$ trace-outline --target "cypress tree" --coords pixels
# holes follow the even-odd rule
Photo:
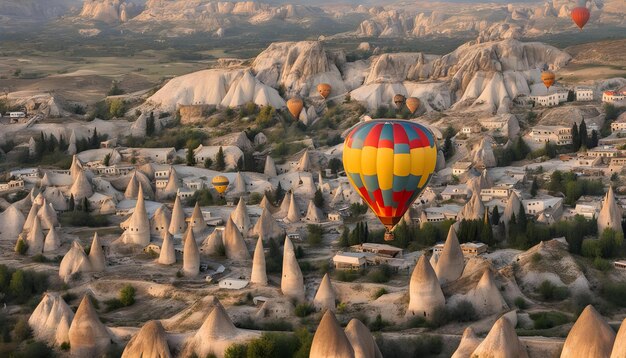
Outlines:
[[[591,137],[589,141],[589,149],[594,148],[598,146],[599,142],[598,132],[596,130],[592,130],[591,135]]]
[[[501,218],[497,204],[493,209],[492,214],[491,222],[496,224],[497,225],[500,221],[500,216]]]
[[[579,134],[580,138],[581,146],[582,147],[588,148],[589,147],[588,143],[589,139],[588,137],[586,124],[584,119],[583,119],[580,124],[579,129]]]
[[[536,196],[539,188],[538,184],[537,179],[536,177],[533,177],[533,179],[530,191],[531,196],[534,197]]]
[[[217,171],[221,171],[225,170],[226,165],[225,162],[225,158],[223,150],[224,149],[220,146],[216,155],[215,164],[215,168]]]
[[[146,125],[146,134],[147,136],[151,136],[154,134],[155,130],[155,120],[154,113],[152,112],[150,112],[150,114],[147,120]]]
[[[581,141],[579,133],[579,129],[576,123],[574,123],[572,127],[572,143],[574,152],[579,150],[581,145]]]
[[[75,201],[73,195],[74,194],[71,194],[69,199],[68,208],[69,211],[74,211],[75,209]]]

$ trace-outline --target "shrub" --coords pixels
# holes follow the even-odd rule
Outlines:
[[[19,255],[25,255],[28,249],[28,245],[27,244],[23,239],[19,239],[16,245],[15,250]]]
[[[307,242],[311,245],[313,246],[317,246],[321,244],[322,242],[323,229],[320,225],[308,224],[307,227],[308,234],[307,238]]]
[[[372,296],[373,299],[375,300],[382,296],[383,295],[388,293],[388,291],[384,288],[378,288],[380,289],[376,290]]]
[[[610,282],[603,285],[601,290],[601,294],[603,298],[617,306],[622,307],[626,307],[626,300],[623,298],[626,297],[626,283],[614,283]]]
[[[537,289],[542,298],[547,301],[559,301],[564,299],[569,296],[569,291],[567,287],[563,286],[558,286],[547,280],[544,280]]]
[[[527,308],[528,306],[528,304],[526,300],[522,297],[517,297],[514,301],[515,306],[521,310],[523,310]]]
[[[119,294],[119,298],[121,302],[124,306],[129,306],[134,304],[135,302],[135,295],[136,291],[132,285],[128,284],[129,285],[126,285],[121,289]]]
[[[554,311],[547,312],[531,313],[530,318],[534,321],[533,325],[535,329],[547,329],[562,325],[570,321],[568,317],[562,313]]]
[[[369,281],[376,283],[384,283],[389,281],[393,272],[390,266],[384,264],[370,271],[368,275],[367,276]]]
[[[381,315],[379,313],[376,317],[376,318],[369,326],[369,327],[372,332],[381,330],[387,326],[389,325],[389,323],[383,320]]]
[[[295,308],[295,312],[296,316],[301,317],[305,317],[307,316],[315,311],[315,307],[310,304],[306,303],[299,303]]]
[[[70,343],[68,342],[64,342],[60,345],[60,349],[64,351],[68,351],[70,348]]]
[[[30,327],[26,318],[22,317],[17,322],[13,330],[13,340],[19,343],[20,342],[24,341],[32,336],[32,331]]]
[[[334,278],[337,280],[345,282],[351,282],[357,279],[359,276],[358,272],[353,270],[339,270],[335,272]]]
[[[449,320],[455,320],[459,322],[468,322],[476,320],[479,317],[472,303],[466,300],[460,300],[454,307],[450,308],[448,312],[447,311]]]

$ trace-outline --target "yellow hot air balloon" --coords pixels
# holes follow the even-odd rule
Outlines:
[[[343,161],[345,172],[351,184],[387,229],[385,240],[393,240],[392,230],[427,185],[435,169],[437,158],[437,149],[432,131],[422,125],[411,121],[382,119],[368,121],[358,125],[347,135],[343,149]]]
[[[229,181],[225,176],[219,175],[213,178],[211,183],[215,189],[219,194],[223,194],[226,190],[227,189],[230,182]]]
[[[546,70],[541,73],[541,79],[542,81],[548,90],[554,83],[555,81],[555,74],[551,71]]]
[[[404,105],[406,100],[405,96],[401,94],[397,94],[393,97],[393,101],[397,109],[401,109]]]
[[[330,94],[332,90],[332,88],[330,84],[326,83],[320,83],[322,84],[318,84],[317,89],[318,93],[325,99],[327,99]]]
[[[304,103],[302,99],[294,97],[288,100],[287,103],[288,110],[295,119],[298,119],[302,110],[304,106]]]
[[[411,113],[415,113],[415,112],[420,106],[421,102],[418,98],[414,97],[408,97],[410,98],[406,99],[406,103],[407,107]]]

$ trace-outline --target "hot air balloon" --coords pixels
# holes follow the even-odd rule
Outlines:
[[[397,109],[401,109],[404,105],[406,100],[405,96],[401,94],[397,94],[393,97],[393,101]]]
[[[546,70],[541,73],[541,79],[548,90],[554,83],[555,81],[555,75],[553,72]]]
[[[230,182],[229,181],[225,176],[218,175],[213,178],[211,183],[215,189],[219,194],[223,194],[226,190]]]
[[[415,113],[415,111],[419,108],[421,103],[419,99],[415,97],[409,97],[406,101],[407,108],[408,108],[411,113]]]
[[[302,110],[304,106],[304,103],[302,99],[294,97],[294,98],[289,99],[287,102],[287,106],[289,111],[295,119],[298,119]]]
[[[332,90],[332,88],[330,84],[326,83],[320,83],[322,84],[318,84],[317,89],[319,94],[325,99],[329,96]]]
[[[386,228],[385,240],[393,240],[392,230],[427,185],[435,169],[437,158],[437,149],[433,134],[424,126],[414,122],[399,120],[382,120],[368,121],[360,124],[350,131],[345,140],[343,150],[344,169],[351,184]]]
[[[575,24],[582,30],[585,25],[588,21],[590,17],[590,13],[588,9],[587,8],[583,6],[579,6],[574,8],[571,13],[571,17]]]

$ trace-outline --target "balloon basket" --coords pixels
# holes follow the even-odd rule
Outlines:
[[[393,241],[394,239],[394,234],[390,231],[386,231],[384,235],[384,241]]]

